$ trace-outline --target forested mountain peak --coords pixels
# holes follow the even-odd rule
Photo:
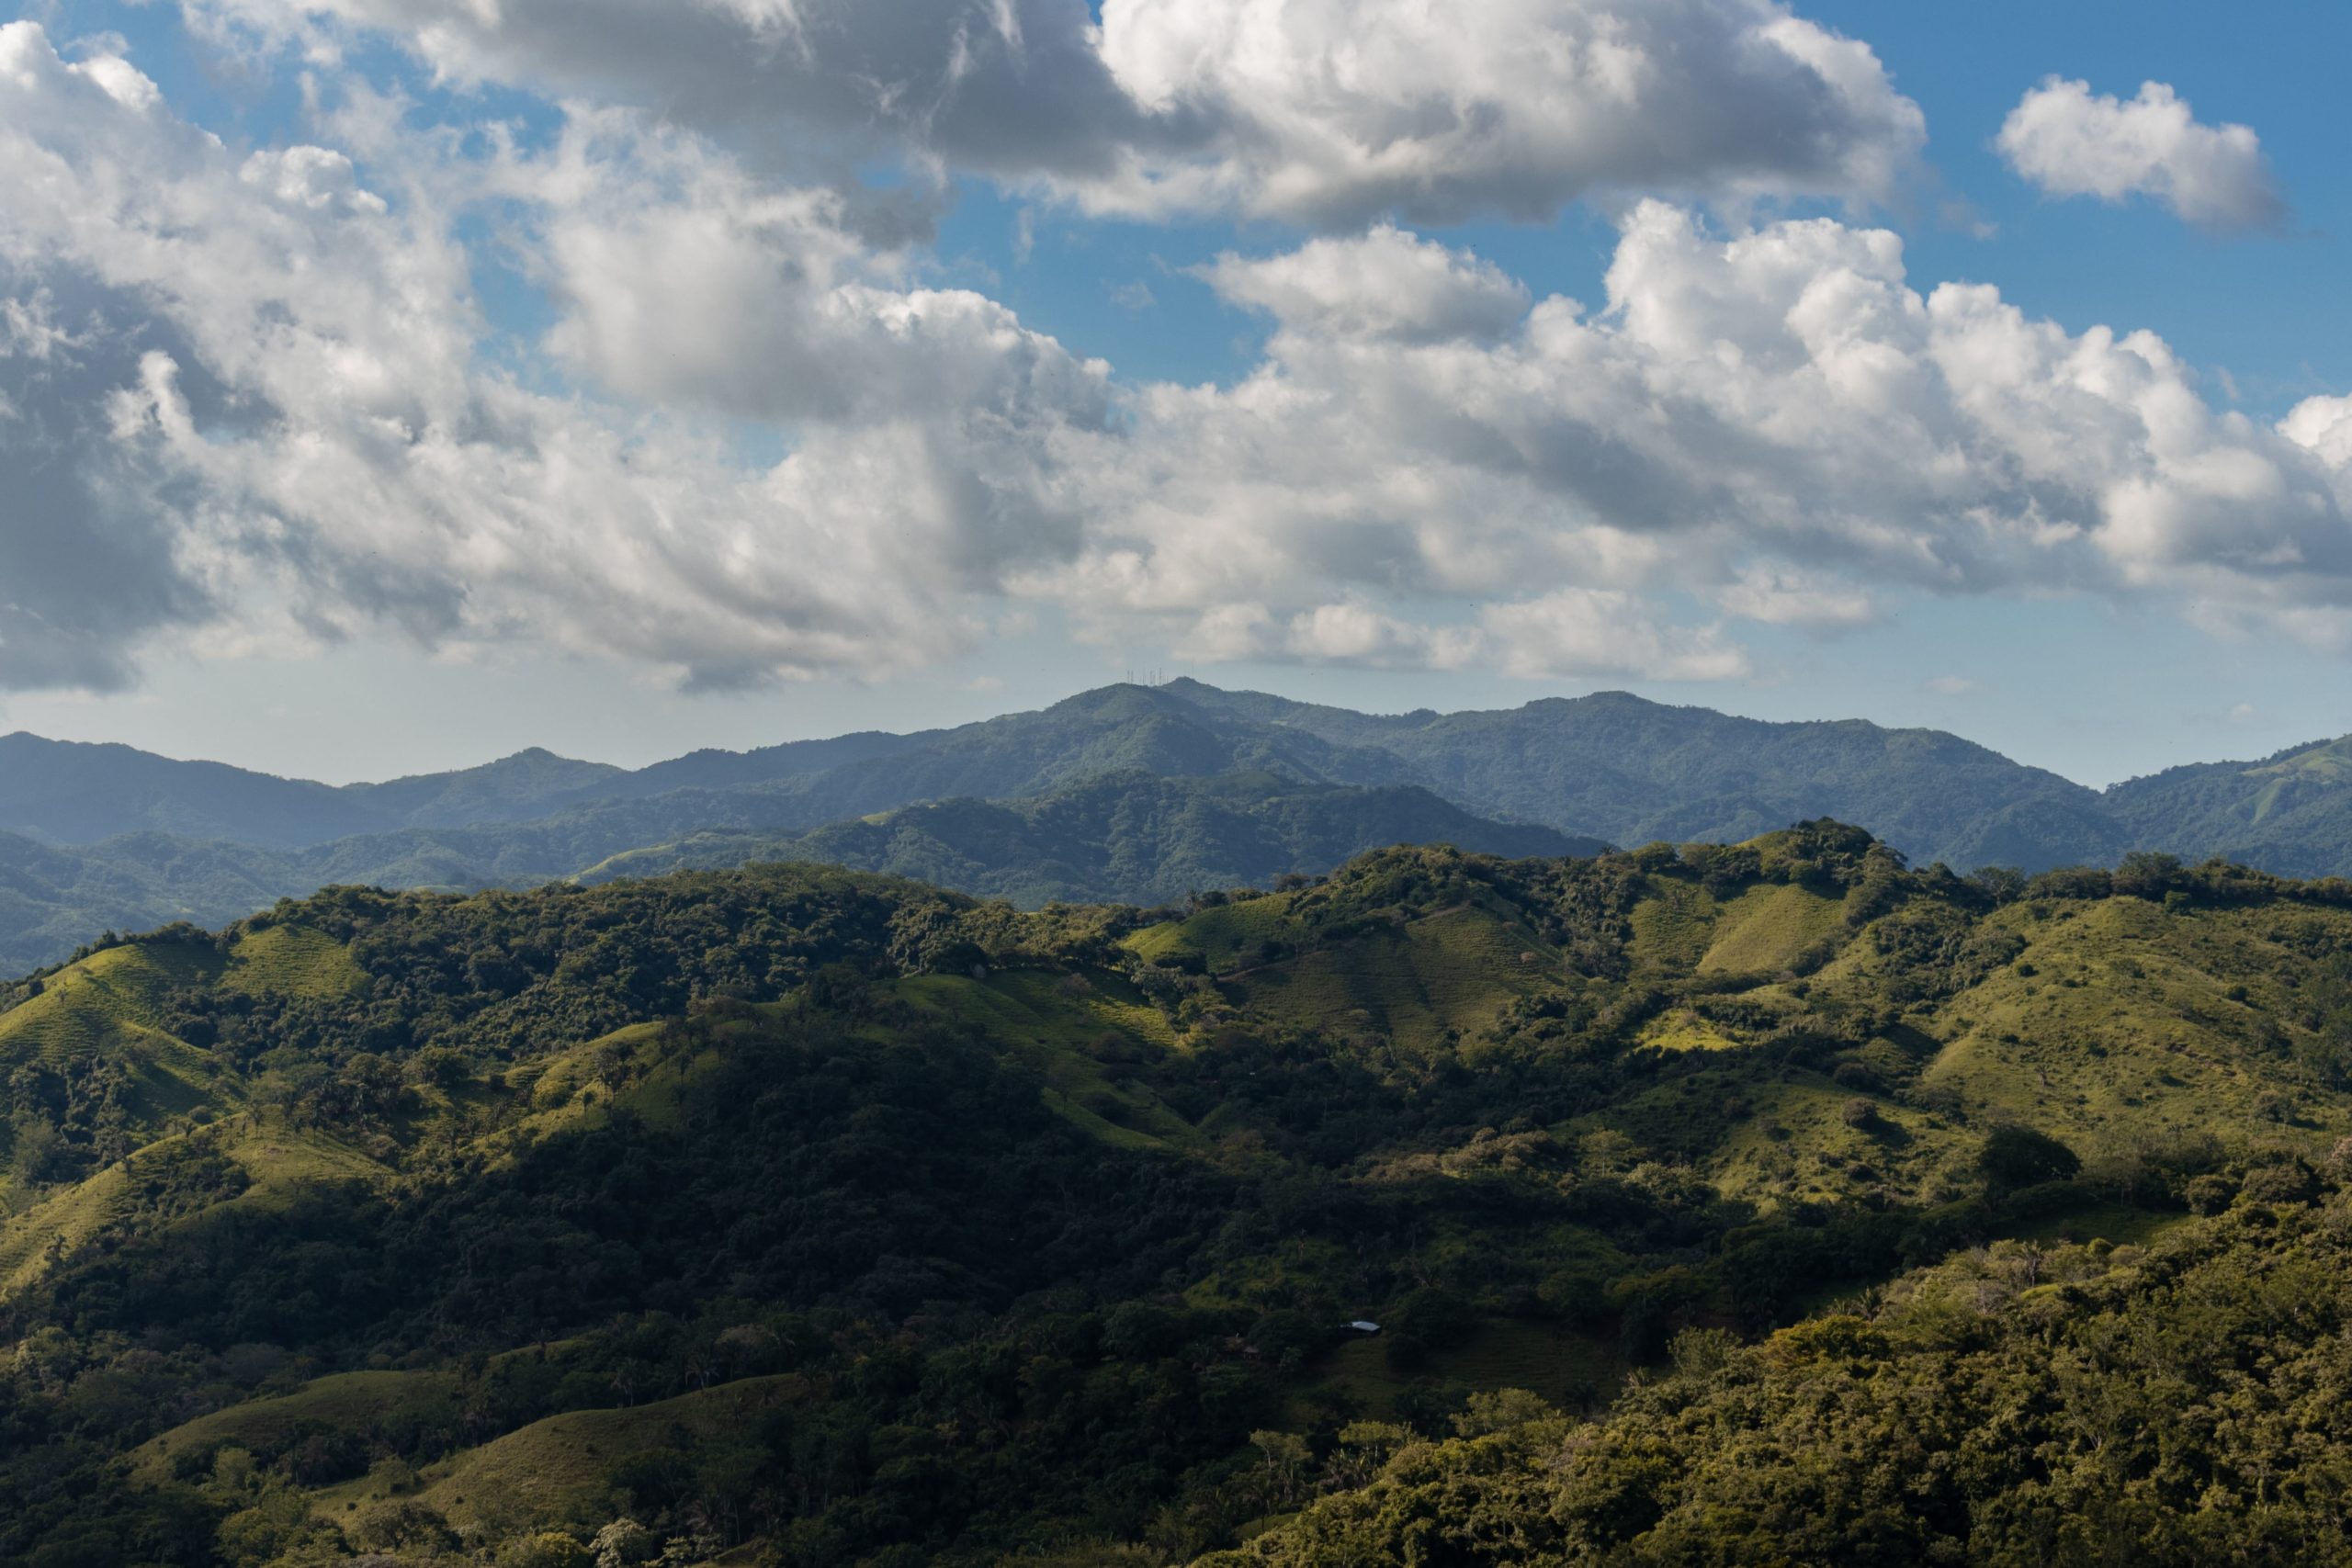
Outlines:
[[[102,746],[0,739],[0,962],[39,963],[102,931],[183,917],[214,922],[337,880],[465,889],[777,853],[835,854],[1012,897],[1154,900],[1191,890],[1170,881],[1192,866],[1205,881],[1321,872],[1386,829],[1523,852],[1606,842],[1736,840],[1819,815],[1862,822],[1917,862],[2040,870],[2068,863],[2113,864],[2131,849],[2224,857],[2303,876],[2352,871],[2352,765],[2345,741],[2296,749],[2263,762],[2184,768],[2098,794],[1943,731],[1843,720],[1775,723],[1607,692],[1485,711],[1366,714],[1182,679],[1153,686],[1116,682],[1042,708],[911,735],[870,731],[739,752],[706,750],[632,771],[530,749],[481,767],[337,788]],[[1088,816],[1067,793],[1114,777],[1132,806],[1067,839]],[[1238,815],[1229,791],[1146,790],[1138,776],[1178,784],[1249,776],[1270,781]],[[919,807],[935,808],[879,833],[866,819]],[[1426,791],[1418,806],[1350,792]],[[1524,826],[1551,831],[1553,840],[1498,836]]]
[[[278,845],[312,841],[356,830],[368,819],[327,785],[255,773],[216,762],[170,760],[119,744],[56,741],[21,732],[0,738],[0,831],[31,832],[56,840],[83,843],[141,829]]]

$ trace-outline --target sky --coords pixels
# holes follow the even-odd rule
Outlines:
[[[0,25],[0,725],[344,782],[469,764],[532,745],[633,765],[693,749],[965,721],[1154,671],[1380,711],[1502,705],[1611,688],[1770,718],[1848,717],[1948,728],[2094,785],[2190,761],[2256,756],[2352,729],[2352,164],[2330,74],[2352,47],[2352,11],[2299,5],[1702,0],[31,0]]]

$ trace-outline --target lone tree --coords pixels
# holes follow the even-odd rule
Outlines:
[[[1979,1169],[1996,1189],[2016,1189],[2073,1178],[2081,1168],[2081,1159],[2072,1149],[2055,1138],[2023,1125],[2009,1124],[1997,1127],[1991,1133],[1978,1159]]]

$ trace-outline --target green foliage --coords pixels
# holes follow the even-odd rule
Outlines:
[[[512,1537],[499,1548],[495,1560],[496,1568],[596,1568],[596,1560],[583,1545],[570,1535],[556,1531],[543,1531]]]
[[[2256,864],[2278,874],[2307,877],[2352,875],[2352,739],[2341,739],[2285,750],[2261,761],[2193,764],[2118,784],[2106,793],[2110,808],[2135,840],[2196,861],[2217,858]]]
[[[2081,1168],[2080,1157],[2061,1141],[2030,1128],[2012,1124],[1996,1127],[1988,1135],[1977,1164],[1990,1183],[2007,1190],[2072,1179]]]
[[[1508,1562],[1661,1560],[1740,1559],[1783,1529],[1798,1560],[1849,1561],[2043,1540],[2075,1497],[2161,1548],[2255,1551],[2239,1516],[2147,1461],[2103,1494],[2073,1434],[2127,1377],[2144,1413],[2177,1393],[2187,1343],[2078,1338],[2024,1382],[2028,1346],[2098,1312],[2155,1331],[2154,1296],[2212,1333],[2242,1332],[2198,1246],[2291,1280],[2328,1268],[2352,1115],[2335,1055],[2352,1011],[2352,916],[2334,890],[2213,866],[2132,868],[2133,888],[1967,883],[1818,818],[1747,842],[1515,863],[1445,848],[1387,848],[1272,893],[1226,887],[1175,911],[983,903],[904,881],[798,865],[463,897],[337,888],[230,928],[117,941],[17,990],[0,1022],[11,1069],[10,1206],[0,1246],[0,1562],[307,1562],[365,1551],[507,1561],[1162,1562],[1238,1549],[1274,1562],[1385,1562],[1405,1539]],[[2338,1438],[2323,1421],[2289,1432],[2211,1374],[2192,1406],[2231,1449],[2189,1478],[2267,1499],[2290,1558]],[[2258,1355],[2321,1390],[2332,1286],[2267,1297]],[[2045,1500],[1989,1438],[2023,1410],[2068,1479]]]
[[[1856,1563],[2342,1562],[2350,1560],[2343,1474],[2352,1445],[2352,1409],[2334,1393],[2352,1371],[2344,1329],[2352,1323],[2352,1227],[2340,1193],[2321,1207],[2294,1202],[2178,1226],[2152,1247],[1995,1246],[1898,1280],[1860,1314],[1825,1315],[1745,1348],[1723,1337],[1678,1337],[1671,1373],[1634,1386],[1599,1422],[1578,1427],[1533,1404],[1465,1422],[1451,1440],[1395,1450],[1376,1473],[1345,1461],[1326,1467],[1322,1498],[1238,1549],[1203,1558],[1200,1568],[1479,1564]]]

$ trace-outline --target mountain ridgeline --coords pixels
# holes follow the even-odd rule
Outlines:
[[[0,971],[51,961],[96,933],[184,919],[210,926],[335,883],[465,890],[798,855],[905,874],[1028,904],[1061,899],[1156,903],[1192,891],[1324,873],[1351,854],[1389,841],[1442,842],[1501,853],[1555,853],[1607,843],[1732,841],[1822,815],[1861,824],[1922,865],[2111,866],[2133,849],[2227,858],[2285,875],[2352,873],[2352,750],[2337,741],[2246,764],[2199,764],[2097,793],[1942,732],[1846,722],[1773,724],[1608,693],[1494,712],[1372,716],[1180,680],[1159,687],[1107,686],[1047,708],[916,735],[860,734],[741,752],[702,751],[632,772],[532,751],[462,772],[335,788],[103,746],[0,738]]]
[[[2352,886],[2137,854],[2115,870],[1975,876],[1914,867],[1860,829],[1818,819],[1736,843],[1511,860],[1429,846],[1381,849],[1279,889],[1205,892],[1183,910],[978,900],[903,878],[797,863],[460,896],[341,886],[208,932],[186,925],[106,944],[0,992],[0,1565],[279,1568],[326,1562],[1070,1568],[1085,1565],[2351,1562],[2352,1387]],[[1057,832],[1023,812],[988,832]]]

